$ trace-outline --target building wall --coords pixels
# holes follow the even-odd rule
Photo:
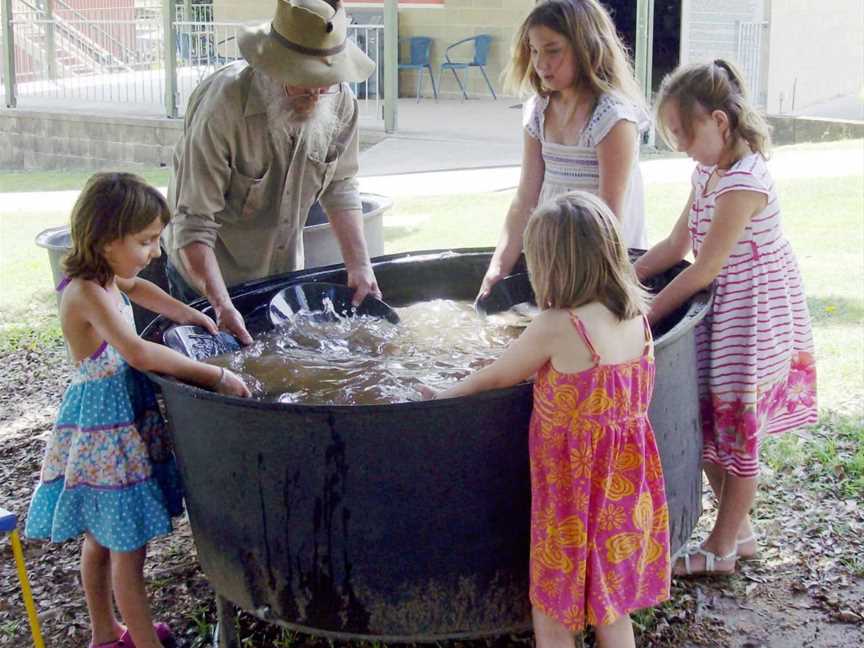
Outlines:
[[[401,9],[399,15],[399,37],[428,36],[434,39],[432,49],[432,62],[437,81],[446,46],[467,37],[484,33],[494,36],[486,71],[497,93],[503,94],[502,74],[510,58],[512,40],[515,32],[534,4],[533,0],[446,0],[443,8],[423,8]],[[489,97],[489,91],[479,71],[472,70],[468,73],[466,84],[464,72],[460,72],[470,96]],[[452,74],[448,73],[441,82],[441,96],[453,98],[461,97],[458,86]],[[414,95],[416,80],[413,72],[401,72],[400,77],[400,95],[409,96]],[[474,55],[470,47],[454,49],[450,56],[452,60],[469,59]],[[424,96],[431,96],[430,83],[424,81]]]
[[[486,70],[497,94],[502,90],[501,75],[510,57],[510,47],[514,32],[533,6],[534,0],[444,0],[444,4],[430,7],[416,6],[401,6],[399,10],[399,37],[428,36],[434,39],[431,52],[432,65],[437,82],[446,47],[452,43],[470,36],[487,33],[494,37]],[[272,17],[275,5],[274,0],[214,0],[215,21],[237,21],[268,20]],[[479,70],[471,70],[466,77],[464,71],[460,72],[470,96],[490,97]],[[414,96],[416,87],[416,72],[403,70],[400,74],[400,96]],[[451,73],[443,81],[442,96],[453,98],[462,96]],[[452,60],[473,58],[473,51],[470,47],[454,51],[451,56]],[[432,97],[431,85],[425,72],[423,96]],[[359,9],[370,10],[373,5],[353,4]],[[346,3],[350,14],[352,3]]]
[[[759,104],[763,104],[766,92],[767,33],[763,27],[758,30],[761,43],[754,51],[745,51],[743,56],[739,56],[739,26],[743,23],[760,23],[766,20],[766,0],[682,0],[682,24],[680,62],[684,64],[710,61],[719,58],[734,62],[741,70],[751,88],[751,93]]]
[[[812,0],[773,0],[770,4],[770,50],[768,68],[767,108],[769,113],[793,113],[815,103],[846,94],[856,94],[864,91],[864,2],[860,0],[821,0],[817,3]]]

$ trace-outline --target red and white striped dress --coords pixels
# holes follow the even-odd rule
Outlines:
[[[817,421],[814,349],[808,309],[796,257],[782,232],[780,210],[772,178],[761,154],[750,154],[723,174],[711,192],[706,187],[716,167],[697,166],[693,174],[694,198],[689,214],[689,231],[694,252],[697,256],[712,223],[717,197],[731,191],[752,191],[768,196],[767,206],[752,218],[715,281],[713,308],[696,331],[699,388],[704,442],[703,459],[741,477],[756,477],[759,472],[759,446],[765,435],[782,432]]]

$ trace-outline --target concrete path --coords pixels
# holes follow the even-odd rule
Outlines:
[[[503,98],[496,101],[489,99],[472,99],[465,101],[424,99],[418,104],[412,99],[400,99],[398,133],[385,138],[383,123],[370,115],[361,119],[361,127],[367,136],[381,141],[362,151],[360,159],[360,185],[362,191],[393,196],[422,196],[492,192],[512,189],[518,185],[523,133],[521,106],[512,99]],[[864,175],[864,141],[815,146],[803,145],[778,148],[768,165],[776,179],[798,177]],[[67,214],[77,196],[78,191],[0,194],[0,212],[18,211],[41,212],[55,208]],[[646,184],[678,182],[688,183],[694,163],[685,157],[660,157],[645,155],[640,165]]]
[[[360,185],[362,191],[393,196],[413,196],[478,193],[508,190],[519,185],[519,165],[487,168],[408,173],[392,175],[374,175],[374,165],[365,166],[365,158],[361,156],[361,172]],[[803,177],[826,177],[856,175],[864,175],[864,142],[857,142],[854,146],[847,144],[837,144],[836,148],[813,148],[805,146],[779,148],[772,156],[769,167],[775,179]],[[646,159],[639,162],[645,184],[688,183],[694,167],[694,162],[684,156]]]

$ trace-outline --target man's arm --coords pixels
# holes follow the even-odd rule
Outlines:
[[[247,345],[252,343],[252,339],[245,326],[243,318],[231,300],[221,272],[219,268],[213,248],[202,242],[192,242],[179,250],[179,255],[194,288],[207,297],[214,310],[218,326],[234,334],[242,344]]]
[[[213,307],[219,326],[235,335],[241,343],[249,345],[252,341],[241,316],[232,303],[214,252],[220,226],[214,215],[225,209],[225,198],[231,179],[230,148],[227,138],[229,120],[242,118],[242,114],[229,115],[230,106],[220,105],[221,111],[209,110],[206,95],[191,107],[187,119],[181,153],[177,161],[173,181],[171,234],[170,244],[187,277],[195,289],[206,297]]]
[[[368,253],[363,227],[363,221],[362,210],[350,209],[336,212],[332,214],[328,212],[328,218],[331,224],[332,230],[338,241],[348,276],[348,285],[355,289],[353,301],[357,306],[369,293],[380,299],[382,295],[377,283]]]
[[[328,217],[334,234],[337,238],[348,275],[348,285],[355,288],[353,303],[359,304],[368,293],[380,299],[381,295],[370,261],[363,228],[363,218],[361,201],[356,177],[359,170],[359,127],[356,100],[352,96],[353,113],[341,136],[349,141],[340,156],[332,180],[320,197],[321,204]]]

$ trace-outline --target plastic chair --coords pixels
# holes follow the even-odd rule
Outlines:
[[[24,563],[23,551],[17,529],[17,515],[0,507],[0,532],[9,534],[25,605],[31,629],[34,644],[36,648],[44,648],[44,643],[38,618]]]
[[[489,50],[492,40],[492,35],[482,34],[457,41],[446,48],[444,57],[445,61],[441,66],[439,77],[439,87],[441,86],[443,73],[445,69],[451,70],[462,92],[464,99],[468,100],[468,94],[456,70],[461,69],[467,70],[473,67],[479,68],[494,99],[498,100],[494,89],[485,71]],[[449,54],[452,49],[456,47],[474,41],[474,56],[472,61],[451,61]]]
[[[428,70],[433,89],[433,93],[436,101],[438,100],[438,95],[433,72],[430,60],[430,54],[432,42],[431,37],[418,36],[405,39],[400,39],[400,43],[407,40],[409,43],[409,51],[410,57],[408,63],[398,63],[398,70],[409,69],[417,70],[417,81],[416,98],[419,104],[422,94],[423,69]]]

